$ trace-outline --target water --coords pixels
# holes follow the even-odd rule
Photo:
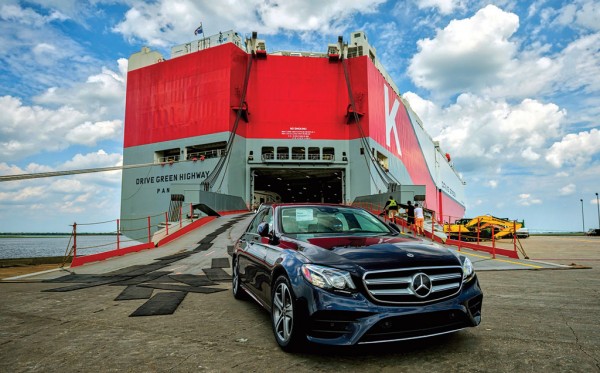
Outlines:
[[[32,237],[18,237],[12,238],[0,237],[0,259],[15,258],[54,257],[60,257],[64,256],[68,246],[72,246],[73,242],[69,243],[71,236],[34,236]],[[98,253],[116,249],[116,235],[98,235],[82,236],[77,236],[77,256],[86,255]],[[127,242],[123,242],[119,245],[122,248],[139,244],[137,241],[131,241],[122,235],[121,240]]]

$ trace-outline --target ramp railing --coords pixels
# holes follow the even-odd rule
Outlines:
[[[62,265],[63,267],[72,256],[71,267],[75,267],[88,263],[156,247],[169,242],[194,229],[209,222],[222,215],[247,212],[248,211],[222,211],[211,214],[203,213],[204,207],[191,203],[185,204],[181,203],[178,209],[174,210],[171,204],[170,210],[145,217],[132,219],[116,219],[99,222],[73,223],[71,236]],[[123,228],[124,225],[132,228]]]

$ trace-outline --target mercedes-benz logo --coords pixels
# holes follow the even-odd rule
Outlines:
[[[407,253],[407,257],[412,257],[410,258],[414,257],[414,254],[410,253]]]
[[[412,291],[417,297],[421,298],[425,298],[431,293],[432,287],[431,279],[427,275],[423,273],[418,273],[413,276],[412,281],[410,287]]]

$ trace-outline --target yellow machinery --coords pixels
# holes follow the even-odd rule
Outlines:
[[[470,219],[459,219],[453,224],[444,224],[444,232],[449,236],[453,238],[458,238],[460,232],[461,239],[466,240],[477,239],[477,232],[479,232],[479,238],[491,238],[493,234],[496,239],[508,236],[511,237],[515,234],[515,232],[523,226],[522,222],[499,218],[489,215],[483,215]]]

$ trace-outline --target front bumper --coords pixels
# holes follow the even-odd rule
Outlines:
[[[460,293],[453,297],[432,304],[392,306],[376,304],[361,293],[345,294],[337,294],[307,285],[299,295],[300,300],[305,304],[307,312],[305,328],[308,340],[315,343],[331,345],[348,345],[390,342],[429,337],[454,332],[465,328],[479,325],[481,321],[481,311],[483,295],[476,276],[470,281],[463,285]]]

